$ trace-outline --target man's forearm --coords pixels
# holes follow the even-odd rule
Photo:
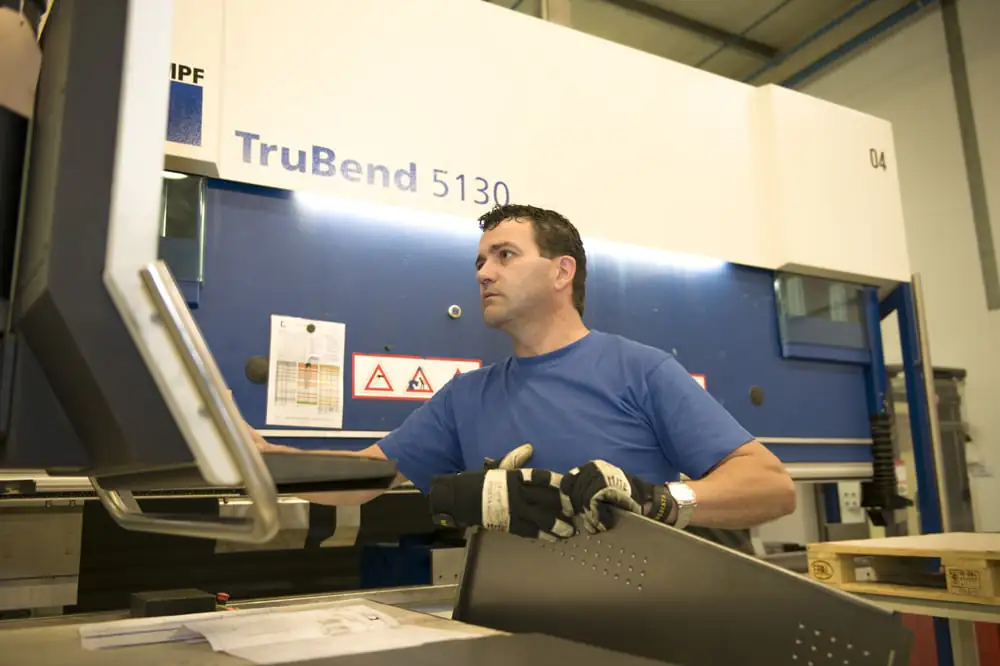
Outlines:
[[[760,457],[750,455],[732,457],[702,479],[686,482],[695,493],[697,504],[690,523],[696,526],[726,529],[747,529],[770,521],[791,513],[795,510],[796,500],[795,486],[782,465],[776,458],[762,463]]]

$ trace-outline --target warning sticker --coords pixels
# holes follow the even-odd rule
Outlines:
[[[434,393],[430,383],[422,367],[418,367],[413,376],[408,383],[407,392],[412,393]]]
[[[387,377],[381,365],[377,364],[366,384],[364,389],[365,391],[386,392],[392,393],[392,386]]]
[[[441,358],[395,355],[371,355],[356,353],[352,357],[352,398],[360,399],[427,400],[456,375],[483,367],[482,360],[476,359]]]

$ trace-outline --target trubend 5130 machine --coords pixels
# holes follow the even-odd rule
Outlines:
[[[248,543],[267,543],[278,531],[278,495],[317,491],[388,487],[397,472],[393,462],[352,457],[259,454],[168,268],[156,259],[170,39],[161,19],[170,14],[167,1],[105,0],[97,8],[84,0],[55,2],[46,27],[44,57],[24,174],[23,200],[3,344],[1,418],[2,448],[30,447],[51,476],[88,476],[108,512],[126,529]],[[513,657],[530,664],[571,657],[581,663],[648,663],[646,659],[689,666],[732,664],[906,664],[911,638],[895,614],[695,536],[622,513],[615,529],[601,535],[581,535],[554,545],[481,530],[470,537],[455,619],[513,634],[365,656],[364,664],[447,659],[467,663],[499,663]],[[202,488],[238,489],[253,503],[246,518],[143,514],[137,501],[144,492],[181,492]],[[342,657],[324,663],[355,663],[359,658]],[[67,663],[83,663],[80,655],[67,655]],[[156,664],[155,646],[149,646],[149,663]]]

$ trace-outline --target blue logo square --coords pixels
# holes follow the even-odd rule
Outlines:
[[[200,146],[202,141],[203,87],[178,81],[171,81],[167,129],[167,140],[173,142],[196,146]]]

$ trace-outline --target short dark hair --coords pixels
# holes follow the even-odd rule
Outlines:
[[[582,318],[584,311],[587,273],[586,254],[579,232],[569,220],[557,212],[529,205],[509,204],[495,207],[479,218],[480,229],[485,232],[494,228],[505,220],[527,220],[532,223],[534,239],[542,256],[549,258],[566,255],[573,257],[576,263],[576,271],[574,276],[572,296],[574,307]]]

